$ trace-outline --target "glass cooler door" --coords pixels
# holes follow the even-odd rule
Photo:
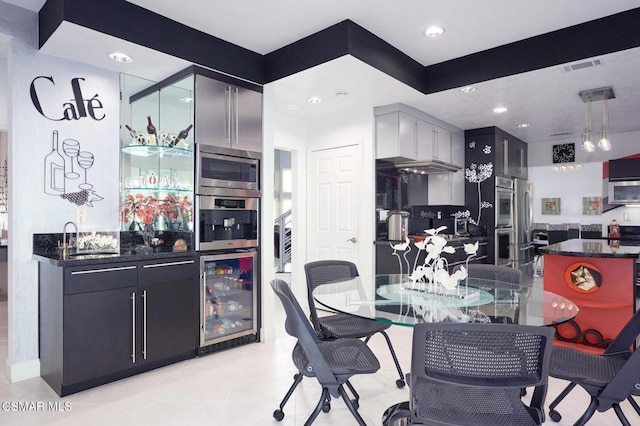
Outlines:
[[[257,333],[257,296],[256,251],[216,255],[203,255],[200,262],[202,283],[201,314],[201,347],[243,336]]]

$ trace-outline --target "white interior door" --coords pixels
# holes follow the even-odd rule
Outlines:
[[[352,261],[358,265],[359,227],[359,213],[360,193],[362,174],[362,156],[361,145],[359,144],[310,152],[308,161],[309,167],[308,191],[307,195],[308,203],[308,234],[307,247],[308,261],[332,259]]]

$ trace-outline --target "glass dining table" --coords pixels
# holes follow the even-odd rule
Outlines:
[[[333,282],[319,286],[313,291],[314,301],[333,311],[386,323],[410,327],[421,322],[500,322],[542,326],[556,326],[572,319],[578,314],[579,308],[568,299],[554,293],[529,285],[518,285],[492,280],[469,278],[460,282],[456,289],[448,290],[433,287],[428,284],[417,284],[409,280],[407,275],[393,274],[389,275],[361,276]]]

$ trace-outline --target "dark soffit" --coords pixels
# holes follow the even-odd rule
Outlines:
[[[259,54],[197,30],[123,0],[48,0],[39,12],[40,42],[41,48],[64,20],[210,68],[261,84],[269,83],[348,54],[426,94],[539,69],[640,46],[640,32],[636,29],[640,18],[640,7],[627,11],[425,67],[382,39],[350,20],[343,21],[265,55]],[[145,26],[123,25],[123,15],[130,22],[145,22]]]

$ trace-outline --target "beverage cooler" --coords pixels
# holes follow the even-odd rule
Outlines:
[[[258,329],[258,316],[257,312],[258,296],[258,275],[256,267],[257,251],[249,251],[220,254],[210,254],[202,253],[200,259],[201,283],[201,329],[200,350],[201,354],[213,351],[219,343],[226,342],[241,338],[247,341],[256,341]]]

